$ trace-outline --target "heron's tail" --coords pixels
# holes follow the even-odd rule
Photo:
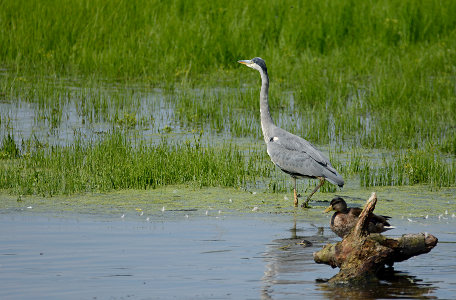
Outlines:
[[[344,180],[342,176],[333,168],[330,169],[328,168],[324,174],[325,179],[333,184],[340,186],[338,187],[343,187],[344,185]]]

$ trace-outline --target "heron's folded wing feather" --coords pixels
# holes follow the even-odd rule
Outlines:
[[[277,141],[285,148],[291,150],[300,152],[304,152],[317,162],[324,165],[330,165],[329,159],[325,155],[319,151],[316,147],[306,140],[298,136],[288,132],[278,127],[276,127],[273,133],[276,138],[277,136]]]
[[[342,178],[332,166],[327,158],[311,144],[307,141],[297,136],[296,136],[278,128],[275,131],[276,136],[273,136],[267,144],[267,151],[272,161],[280,168],[284,171],[290,174],[312,177],[324,177],[336,184],[341,186],[345,183]]]
[[[278,141],[270,141],[267,145],[267,151],[273,163],[275,164],[284,171],[290,174],[305,176],[311,177],[322,176],[322,169],[326,168],[326,165],[319,162],[314,159],[306,152],[288,148]]]

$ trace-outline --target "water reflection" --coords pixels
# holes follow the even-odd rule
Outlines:
[[[438,297],[431,295],[437,288],[429,284],[424,283],[419,279],[406,273],[389,270],[377,284],[365,285],[361,287],[336,287],[325,284],[320,284],[318,289],[329,299],[379,299],[395,299],[399,298],[416,299],[437,299]]]
[[[266,262],[264,274],[262,280],[261,299],[273,299],[273,296],[279,293],[287,296],[291,296],[290,291],[280,291],[287,286],[297,284],[307,286],[314,283],[316,271],[319,266],[314,263],[312,253],[318,248],[330,240],[324,234],[324,228],[312,225],[306,228],[297,228],[295,219],[293,225],[290,229],[290,237],[286,238],[273,240],[268,246],[264,256]]]
[[[297,228],[295,221],[290,230],[291,236],[287,238],[273,240],[267,247],[265,255],[265,270],[262,279],[261,299],[272,299],[284,297],[312,297],[334,299],[404,299],[437,299],[438,297],[432,294],[438,289],[434,284],[424,282],[420,279],[407,273],[396,271],[392,268],[387,269],[381,277],[378,283],[356,287],[333,286],[327,283],[330,277],[337,273],[338,269],[332,270],[329,266],[316,264],[313,259],[313,252],[318,251],[324,244],[337,242],[332,234],[325,233],[325,227]],[[322,275],[327,277],[324,279],[320,279]]]

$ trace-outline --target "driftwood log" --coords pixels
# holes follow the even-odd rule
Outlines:
[[[335,284],[353,284],[376,280],[379,272],[383,271],[386,265],[391,266],[396,262],[400,262],[421,254],[428,253],[432,248],[436,246],[438,239],[433,235],[421,233],[417,234],[406,234],[399,238],[389,238],[377,233],[373,234],[369,234],[366,227],[368,225],[367,218],[374,210],[377,200],[376,194],[373,193],[359,217],[357,224],[347,236],[341,241],[335,244],[328,244],[321,250],[313,254],[315,262],[327,264],[334,268],[339,266],[340,272],[330,279],[328,283]]]

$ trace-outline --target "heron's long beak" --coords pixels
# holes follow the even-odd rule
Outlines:
[[[332,205],[331,205],[327,207],[324,212],[327,213],[333,210],[333,209]]]
[[[237,62],[243,64],[247,65],[252,63],[252,61],[250,60],[240,60]]]

